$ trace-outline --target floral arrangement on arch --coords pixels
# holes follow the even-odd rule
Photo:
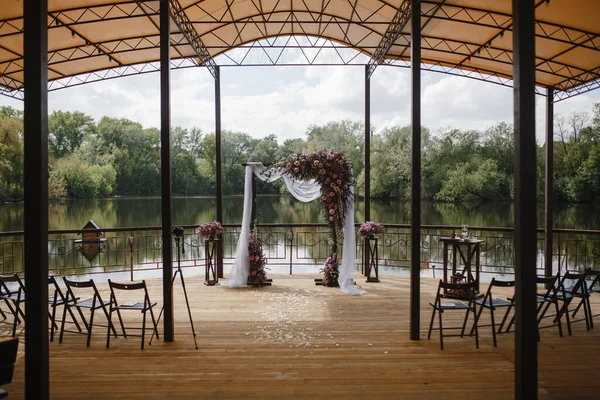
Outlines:
[[[361,224],[359,229],[359,233],[363,238],[366,237],[373,237],[378,234],[383,233],[384,229],[384,226],[375,222],[371,221],[367,221],[362,224]]]
[[[332,255],[337,253],[338,240],[343,237],[344,215],[351,199],[351,189],[353,182],[352,164],[345,159],[342,151],[328,151],[321,149],[315,152],[303,153],[291,155],[284,161],[273,166],[277,168],[283,168],[285,173],[298,181],[316,180],[321,185],[321,193],[320,202],[323,208],[330,233],[331,245],[331,251],[323,268],[324,276],[324,285],[331,286],[337,285],[337,280],[339,275],[337,259]]]
[[[213,221],[213,222],[201,224],[196,230],[197,234],[202,238],[213,240],[217,238],[221,233],[222,235],[223,229],[221,223],[217,221]]]
[[[339,286],[338,280],[339,276],[339,264],[337,260],[337,253],[332,254],[330,253],[327,258],[321,271],[324,274],[323,279],[323,286]]]
[[[250,235],[250,240],[248,248],[249,260],[249,274],[247,282],[248,286],[262,286],[267,282],[266,267],[267,259],[264,255],[261,241],[255,231],[252,231]]]
[[[342,237],[345,211],[349,200],[353,181],[352,167],[351,163],[345,160],[343,152],[333,151],[327,151],[322,149],[316,152],[303,153],[289,156],[286,160],[278,165],[284,167],[284,172],[290,175],[293,179],[304,181],[313,179],[321,184],[321,193],[320,202],[325,211],[326,219],[330,229],[332,241],[332,253],[337,252],[337,240]]]

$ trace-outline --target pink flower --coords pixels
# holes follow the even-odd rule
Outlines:
[[[333,215],[335,212],[335,208],[334,210],[333,208],[329,210],[330,215]]]
[[[294,170],[294,173],[298,173],[299,172],[299,168],[294,168],[293,172]]]
[[[250,255],[249,258],[250,261],[253,261],[254,260],[254,256],[252,255]]]
[[[318,166],[319,163],[318,160],[316,160],[312,163],[316,166]]]
[[[294,163],[295,166],[299,166],[300,164],[300,162],[296,160]]]
[[[334,217],[332,216],[330,216],[329,219],[330,221],[334,221]]]
[[[252,271],[252,275],[255,275],[253,276],[257,275],[257,272],[256,271]]]
[[[337,185],[341,185],[342,183],[343,182],[339,179],[335,182],[337,182]]]

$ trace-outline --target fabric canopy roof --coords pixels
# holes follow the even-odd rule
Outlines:
[[[403,65],[410,59],[410,0],[169,0],[172,7],[171,39],[173,67],[227,64],[226,53],[235,48],[257,49],[266,55],[267,64],[278,64],[283,48],[293,48],[305,55],[296,64],[322,64],[327,51],[340,53],[340,44],[362,54],[361,63]],[[159,1],[91,0],[49,0],[48,76],[51,90],[108,78],[157,70],[159,57]],[[508,84],[512,75],[512,33],[511,0],[422,0],[422,67]],[[536,80],[539,87],[551,87],[570,95],[600,87],[600,8],[597,0],[538,0],[536,4]],[[17,97],[23,87],[23,2],[19,0],[2,0],[0,11],[0,93]],[[238,64],[250,65],[250,58]]]

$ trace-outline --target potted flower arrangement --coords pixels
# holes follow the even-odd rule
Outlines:
[[[221,223],[217,221],[213,221],[213,222],[201,224],[196,231],[199,236],[203,238],[211,240],[215,240],[221,233],[222,235],[223,229]]]
[[[249,260],[249,274],[247,284],[250,286],[264,286],[268,281],[265,267],[267,260],[264,256],[261,240],[257,236],[256,232],[251,232],[250,240],[248,248]]]
[[[375,222],[371,221],[367,221],[362,224],[361,225],[359,229],[359,234],[364,238],[373,238],[378,234],[383,233],[383,230],[384,226]]]
[[[335,287],[339,286],[338,280],[339,276],[339,264],[337,260],[337,253],[330,253],[327,258],[323,267],[321,271],[323,274],[323,286]]]

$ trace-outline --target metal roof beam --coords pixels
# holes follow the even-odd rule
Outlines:
[[[370,77],[373,73],[378,65],[383,63],[386,55],[401,33],[402,29],[407,25],[411,15],[411,0],[404,0],[398,8],[381,41],[378,47],[369,61],[367,72],[367,77]]]
[[[137,17],[151,16],[158,15],[158,9],[155,9],[156,4],[156,0],[136,0],[137,5],[132,8],[130,0],[123,0],[110,4],[103,4],[80,7],[67,8],[58,10],[52,10],[48,13],[50,18],[48,28],[50,30],[63,27],[70,27],[76,25],[90,24],[95,22],[115,20]],[[23,33],[23,17],[15,17],[0,21],[0,38],[6,36]],[[60,23],[56,24],[56,19],[60,19]]]
[[[195,52],[202,65],[205,65],[215,80],[218,74],[217,69],[217,65],[198,34],[184,10],[177,0],[170,0],[170,13],[171,17],[182,33],[184,35]]]

